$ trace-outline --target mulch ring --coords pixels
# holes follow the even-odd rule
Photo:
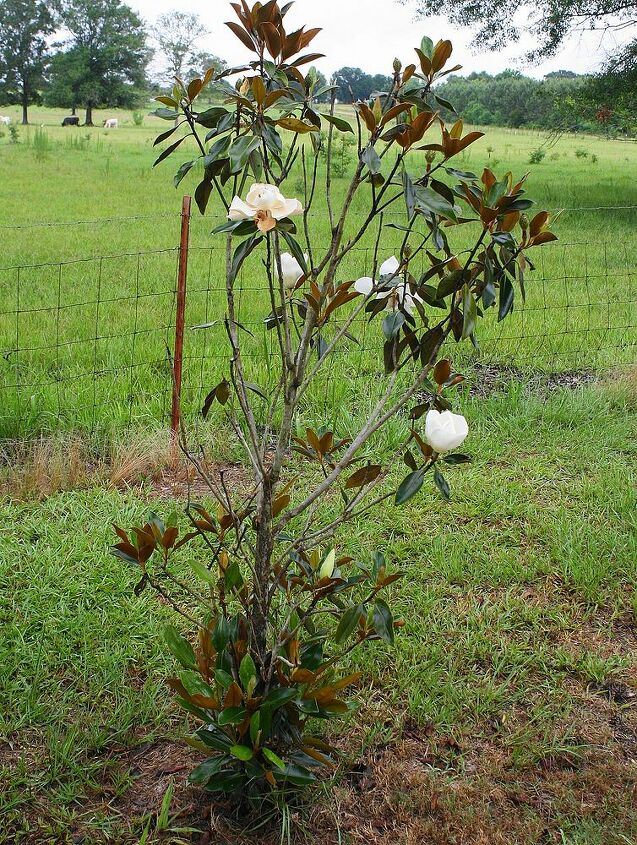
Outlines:
[[[554,752],[531,762],[513,764],[510,737],[526,725],[527,713],[511,712],[505,728],[485,725],[469,738],[457,739],[437,733],[432,727],[405,718],[400,737],[343,766],[332,784],[301,797],[305,804],[291,811],[291,842],[306,845],[508,845],[563,843],[563,822],[590,825],[608,833],[607,843],[628,841],[621,838],[637,832],[637,707],[632,706],[635,690],[625,684],[620,691],[588,687],[578,679],[568,679],[569,690],[578,702],[561,729],[574,731],[582,750],[578,753]],[[280,845],[281,827],[275,820],[259,826],[263,819],[249,819],[225,803],[187,784],[187,774],[199,761],[194,751],[180,742],[165,740],[141,745],[118,756],[114,767],[132,776],[134,783],[124,794],[98,809],[116,814],[124,823],[139,830],[139,819],[151,817],[151,842],[188,842],[194,845]],[[172,828],[197,829],[174,840],[170,832],[154,830],[164,796],[171,784],[173,791],[170,811]]]
[[[358,759],[344,762],[335,779],[301,795],[302,804],[290,811],[290,843],[297,845],[554,845],[563,845],[564,826],[570,824],[605,833],[605,845],[632,841],[637,831],[637,709],[632,678],[620,688],[601,689],[572,677],[565,682],[575,703],[564,724],[553,728],[571,732],[579,744],[578,753],[558,750],[528,761],[515,763],[511,754],[513,736],[528,725],[528,712],[512,709],[504,725],[484,724],[459,739],[438,732],[431,726],[404,717],[399,736],[385,744],[373,746]],[[281,822],[240,815],[232,805],[187,784],[187,774],[202,758],[182,741],[164,739],[108,752],[98,788],[79,802],[73,825],[56,845],[139,845],[143,830],[148,827],[148,843],[189,843],[193,845],[281,845]],[[45,834],[46,810],[41,797],[33,808],[33,837],[21,840],[19,845],[40,845],[52,842]],[[157,820],[168,788],[172,789],[168,830],[157,830]],[[133,782],[122,792],[121,782],[128,777]]]

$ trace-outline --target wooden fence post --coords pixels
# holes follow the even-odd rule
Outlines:
[[[174,437],[178,435],[180,425],[182,376],[183,368],[183,348],[185,321],[186,294],[191,207],[192,197],[184,196],[182,201],[181,230],[177,284],[175,338],[173,360],[173,388],[171,418],[171,430]]]

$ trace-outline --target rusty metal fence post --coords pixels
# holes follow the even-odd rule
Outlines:
[[[171,431],[175,437],[179,432],[181,409],[181,394],[183,367],[183,351],[185,320],[186,295],[191,208],[192,197],[184,195],[182,203],[181,224],[176,300],[175,338],[173,356],[173,389],[171,415]]]

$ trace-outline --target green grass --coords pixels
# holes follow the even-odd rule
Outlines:
[[[603,379],[588,389],[533,393],[526,381],[526,370],[617,369],[635,362],[635,209],[599,211],[596,206],[637,206],[636,146],[564,135],[537,167],[526,163],[544,136],[528,131],[494,130],[456,163],[462,168],[531,171],[529,191],[542,207],[567,208],[556,226],[561,242],[538,250],[538,269],[527,278],[528,304],[499,329],[490,314],[479,329],[486,362],[518,366],[505,390],[480,401],[463,391],[457,402],[470,421],[472,464],[448,470],[453,500],[444,504],[432,486],[401,510],[389,507],[342,533],[341,548],[358,555],[379,547],[408,572],[391,599],[407,622],[393,651],[377,644],[353,659],[363,673],[360,713],[349,721],[341,744],[373,773],[361,792],[346,779],[337,785],[338,807],[356,817],[355,832],[336,831],[333,817],[308,819],[307,843],[369,840],[367,821],[397,842],[616,845],[637,842],[633,768],[637,738],[636,709],[606,697],[609,683],[637,689],[634,649],[637,569],[635,469],[637,424],[635,386]],[[138,775],[128,749],[181,734],[184,724],[162,681],[171,667],[159,635],[172,612],[146,594],[133,596],[136,574],[108,555],[112,520],[126,526],[139,521],[151,505],[166,515],[180,506],[158,500],[151,478],[125,493],[97,485],[56,493],[42,502],[0,500],[0,820],[1,845],[140,844],[146,823],[130,797],[154,788],[147,812],[159,812],[162,789],[175,780],[177,807],[191,799],[178,787],[183,773]],[[121,111],[119,130],[61,129],[62,112],[33,109],[34,128],[20,129],[19,145],[0,137],[0,268],[0,437],[29,436],[39,431],[93,431],[99,448],[107,437],[127,438],[127,426],[153,431],[165,419],[171,386],[164,348],[170,343],[180,199],[170,185],[171,165],[150,169],[159,122],[149,117],[139,128]],[[329,364],[299,417],[298,425],[328,423],[343,437],[352,431],[377,390],[378,337],[368,328],[362,347],[352,347]],[[193,219],[187,325],[211,321],[222,315],[218,252],[210,217]],[[206,390],[226,372],[221,327],[187,332],[184,407],[191,422]],[[255,331],[246,339],[252,381],[268,384],[272,336],[263,329],[263,283],[256,258],[243,273],[240,319]],[[367,241],[343,268],[344,278],[362,276],[371,262]],[[218,461],[239,457],[212,419]],[[319,205],[311,221],[320,238],[328,238],[325,212]],[[383,443],[395,442],[406,424],[400,418],[387,428]],[[472,363],[468,350],[452,348],[457,367]],[[392,252],[396,242],[389,229],[383,251]],[[135,219],[65,225],[108,217]],[[355,222],[366,209],[362,198],[355,206]]]
[[[364,673],[362,707],[340,742],[356,758],[367,748],[394,747],[408,723],[429,727],[429,742],[438,756],[427,781],[464,832],[457,842],[466,843],[484,820],[479,799],[453,805],[454,789],[489,790],[499,777],[526,785],[556,759],[578,760],[578,777],[612,778],[610,760],[628,777],[630,748],[613,739],[611,725],[619,713],[635,729],[631,708],[605,704],[596,690],[608,680],[637,684],[634,651],[621,632],[635,627],[637,568],[635,463],[637,423],[634,389],[612,385],[575,392],[559,391],[544,401],[519,391],[484,401],[461,400],[472,427],[468,447],[476,462],[448,472],[454,499],[444,504],[432,486],[402,510],[390,507],[344,533],[339,549],[359,555],[380,546],[408,575],[394,590],[393,603],[407,621],[394,650],[378,645],[360,652],[354,662]],[[112,519],[125,526],[139,521],[151,505],[167,516],[179,505],[156,501],[151,485],[137,492],[119,493],[99,488],[57,494],[40,503],[2,504],[3,541],[0,547],[0,615],[4,634],[0,641],[0,803],[5,843],[66,843],[79,830],[85,844],[138,842],[144,821],[119,816],[133,777],[121,750],[146,740],[179,734],[183,726],[162,682],[171,665],[161,644],[160,629],[172,613],[147,594],[132,595],[137,574],[107,555]],[[625,843],[637,834],[637,818],[630,791],[617,784],[611,796],[590,785],[586,813],[581,810],[576,786],[566,783],[549,821],[536,806],[510,808],[511,840],[526,845],[541,821],[553,835],[574,843]],[[420,819],[419,796],[403,784],[407,825]],[[606,730],[601,764],[598,751],[600,727],[596,708],[601,708]],[[492,758],[490,775],[472,762],[476,754]],[[461,749],[450,758],[444,742],[450,734]],[[611,823],[605,814],[611,797],[614,815]],[[551,780],[553,791],[563,776],[558,772]]]
[[[114,111],[122,124],[115,130],[60,127],[63,112],[32,109],[33,126],[20,129],[20,143],[11,145],[7,132],[0,140],[0,179],[4,188],[0,219],[0,352],[0,386],[5,400],[0,415],[0,436],[15,437],[63,427],[111,432],[166,419],[171,390],[165,347],[171,345],[180,202],[170,177],[186,153],[153,170],[152,141],[164,122],[149,117],[137,128],[128,113]],[[547,139],[538,132],[496,129],[458,158],[455,166],[479,170],[486,165],[520,174],[530,170],[529,192],[541,208],[566,209],[555,226],[561,241],[535,251],[537,270],[527,278],[528,303],[499,327],[490,314],[479,332],[484,360],[540,370],[603,368],[633,363],[635,355],[635,302],[637,186],[637,147],[631,143],[568,135],[560,138],[540,165],[528,167],[529,153]],[[223,260],[221,242],[208,234],[220,210],[213,202],[208,216],[193,218],[187,321],[188,327],[218,319],[224,314],[220,288]],[[187,331],[184,409],[191,416],[223,369],[224,337],[221,326],[208,331]],[[266,379],[272,339],[261,323],[267,308],[259,256],[253,256],[243,272],[239,319],[254,331],[255,380]],[[371,271],[370,238],[363,240],[343,266],[343,278],[355,278]],[[311,222],[318,244],[327,242],[328,226],[321,191]],[[363,357],[350,354],[342,364],[349,379],[365,370]],[[364,189],[353,206],[352,229],[368,206]],[[396,233],[387,229],[382,254],[396,251]],[[288,193],[301,194],[299,167],[290,175]],[[335,180],[336,200],[344,193],[345,180]],[[459,231],[459,247],[468,244],[469,232]],[[470,358],[468,351],[455,352],[459,364]],[[193,192],[195,175],[181,185]],[[374,355],[379,344],[367,335]],[[598,210],[610,206],[627,206],[616,210]],[[588,156],[576,156],[576,150],[587,150]],[[98,221],[110,217],[135,219]]]

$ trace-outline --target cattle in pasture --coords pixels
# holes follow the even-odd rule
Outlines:
[[[11,124],[11,117],[2,115],[0,115],[0,124],[7,126]]]
[[[62,125],[63,127],[68,126],[79,126],[79,116],[68,116],[63,118]]]
[[[116,118],[108,118],[110,119],[106,119],[103,123],[103,126],[107,129],[113,129],[118,128],[118,119]]]

